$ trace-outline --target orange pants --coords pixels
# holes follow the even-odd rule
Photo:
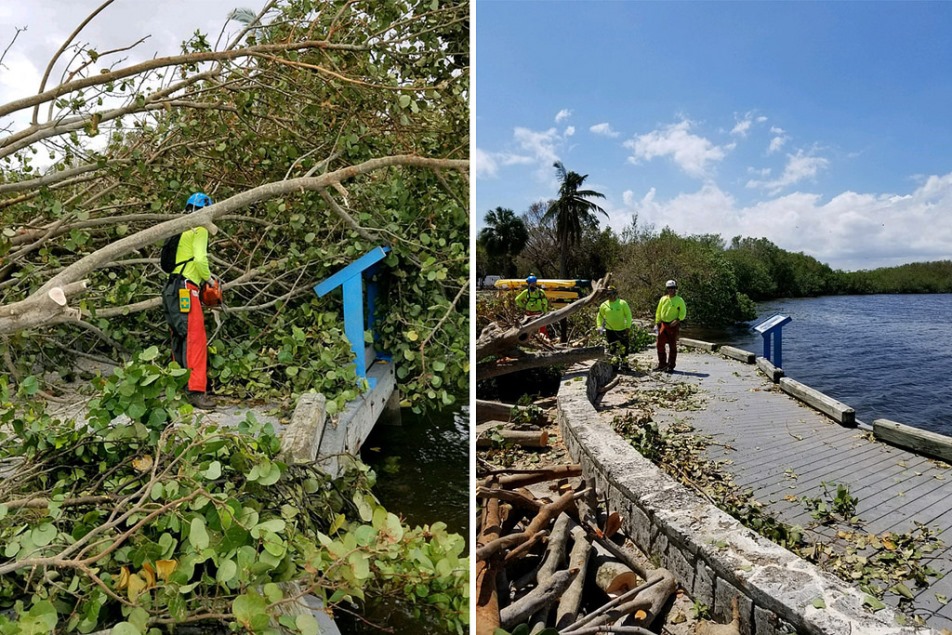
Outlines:
[[[188,391],[205,393],[207,389],[207,337],[205,328],[204,317],[199,295],[199,287],[190,281],[184,282],[190,294],[190,309],[187,316],[187,332],[185,337],[180,336],[172,328],[172,351],[173,359],[181,366],[187,368],[191,371],[187,386]]]

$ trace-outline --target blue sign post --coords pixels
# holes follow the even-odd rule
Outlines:
[[[776,368],[782,368],[782,338],[781,333],[783,325],[788,323],[793,319],[789,317],[778,314],[769,318],[753,328],[763,336],[764,352],[764,358],[771,362]],[[773,352],[771,349],[771,338],[773,341]]]
[[[345,332],[356,358],[356,367],[358,378],[367,379],[367,369],[377,357],[375,349],[371,349],[372,358],[368,360],[363,336],[366,329],[373,333],[375,300],[377,295],[376,282],[370,280],[381,262],[391,248],[382,246],[374,248],[349,265],[338,271],[315,286],[314,290],[320,298],[338,287],[342,287]],[[370,377],[369,386],[374,389],[375,379]],[[364,296],[365,278],[366,280],[366,302]]]

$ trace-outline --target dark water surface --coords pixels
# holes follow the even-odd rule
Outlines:
[[[410,526],[431,525],[438,521],[445,522],[449,531],[468,537],[469,501],[469,411],[467,405],[419,416],[404,411],[400,425],[378,424],[364,444],[361,459],[377,473],[375,493],[387,510],[403,517]],[[378,601],[364,608],[363,614],[369,622],[386,627],[396,633],[413,633],[423,635],[443,635],[448,632],[436,625],[424,623],[414,619],[402,605]],[[343,635],[381,634],[379,629],[338,612],[336,620]]]
[[[952,294],[911,295],[841,296],[779,300],[758,304],[759,317],[751,326],[777,313],[791,317],[792,321],[783,327],[783,369],[786,375],[855,408],[857,419],[870,424],[874,419],[883,418],[952,436]],[[685,336],[732,345],[763,356],[763,337],[744,328],[727,331],[685,331]]]

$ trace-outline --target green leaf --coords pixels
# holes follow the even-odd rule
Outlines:
[[[876,598],[870,595],[866,595],[864,599],[863,604],[870,607],[870,609],[874,612],[884,609],[886,606],[883,602]]]
[[[822,609],[826,608],[826,606],[825,601],[821,598],[815,598],[812,603],[813,607],[818,609]]]
[[[39,390],[39,386],[37,378],[31,375],[23,379],[20,385],[22,391],[24,391],[26,395],[31,396],[35,394]]]
[[[190,530],[188,538],[191,545],[198,550],[203,550],[209,546],[209,538],[204,520],[201,516],[192,519],[190,526]]]
[[[142,631],[131,623],[123,621],[117,624],[109,631],[110,635],[142,635]]]
[[[157,346],[151,346],[139,354],[139,359],[146,362],[154,360],[159,354],[159,350]]]
[[[233,579],[238,574],[238,568],[236,563],[233,560],[227,559],[219,563],[216,579],[221,583],[225,583]]]
[[[266,600],[260,595],[253,591],[247,593],[239,596],[232,602],[232,611],[234,616],[239,623],[249,629],[254,629],[260,621],[259,616],[264,616],[265,626],[269,618],[266,612],[268,606]]]
[[[320,631],[317,620],[312,614],[302,614],[295,617],[295,624],[301,635],[318,635]]]
[[[31,541],[38,547],[43,547],[48,545],[51,543],[58,533],[55,527],[50,523],[44,523],[32,529],[30,536]]]
[[[399,98],[399,103],[401,108],[406,108],[410,105],[411,101],[411,97],[407,94],[402,94]]]
[[[222,467],[220,461],[213,461],[202,475],[208,480],[215,480],[221,477],[222,471]]]
[[[905,584],[901,583],[898,583],[889,589],[895,593],[901,595],[906,598],[911,600],[915,597],[909,588]]]

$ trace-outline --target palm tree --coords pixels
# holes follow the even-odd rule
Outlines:
[[[516,275],[514,259],[524,248],[528,241],[529,237],[526,226],[522,218],[517,216],[511,209],[499,207],[486,213],[485,220],[486,226],[479,233],[478,242],[485,247],[491,263],[502,268],[501,274],[507,277],[512,277]]]
[[[605,198],[603,194],[595,191],[580,189],[588,175],[581,175],[575,172],[567,171],[561,161],[556,161],[553,165],[561,182],[558,199],[553,201],[543,217],[544,220],[555,219],[556,233],[560,248],[560,278],[568,278],[568,256],[572,247],[577,245],[586,226],[598,227],[598,221],[595,212],[600,212],[608,216],[606,211],[587,198]]]

